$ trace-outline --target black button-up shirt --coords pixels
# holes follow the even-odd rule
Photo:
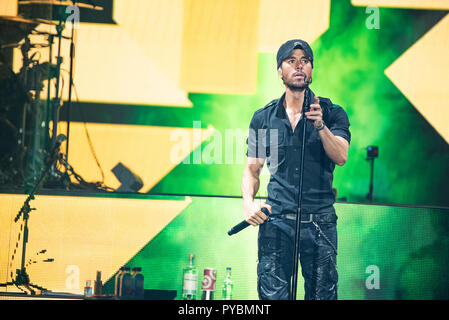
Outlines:
[[[271,102],[263,108],[256,111],[253,116],[250,125],[247,156],[266,159],[270,175],[267,204],[272,205],[272,215],[285,214],[296,214],[298,206],[300,170],[301,164],[302,128],[304,119],[300,119],[293,131],[283,104],[285,93],[282,97]],[[306,124],[306,142],[303,184],[303,200],[302,205],[303,213],[324,213],[335,212],[334,208],[335,198],[332,190],[333,172],[335,164],[326,154],[318,132],[310,119]],[[349,121],[346,113],[342,107],[333,104],[329,99],[319,97],[325,124],[334,135],[343,137],[350,143],[351,135],[349,129]],[[309,90],[309,106],[314,100],[314,93]]]

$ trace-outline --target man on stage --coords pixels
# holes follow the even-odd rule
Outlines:
[[[280,47],[277,54],[277,63],[278,73],[285,86],[285,94],[255,112],[250,123],[247,158],[241,184],[245,220],[253,226],[259,225],[258,244],[257,288],[260,299],[290,299],[290,294],[295,238],[296,218],[298,209],[301,148],[303,139],[302,124],[306,120],[306,132],[300,243],[300,262],[305,284],[305,299],[337,299],[337,233],[336,226],[337,216],[334,209],[335,197],[332,189],[333,173],[336,164],[342,166],[346,163],[351,136],[348,117],[342,107],[333,104],[330,99],[317,97],[308,87],[312,80],[312,73],[314,66],[313,53],[308,43],[302,40],[289,40]],[[270,174],[267,203],[253,201],[259,188],[259,175],[266,160]],[[302,119],[302,106],[306,107],[306,119]],[[269,212],[268,216],[261,211],[264,206]]]

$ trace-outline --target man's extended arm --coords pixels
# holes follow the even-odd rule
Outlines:
[[[340,166],[342,166],[346,163],[348,156],[349,142],[345,138],[338,136],[334,135],[324,124],[322,120],[322,112],[321,107],[319,103],[319,98],[315,96],[314,99],[314,104],[310,104],[310,111],[306,113],[307,118],[314,121],[315,128],[319,129],[319,134],[325,151],[328,157],[335,163]]]
[[[261,210],[262,207],[266,207],[271,214],[271,207],[263,202],[259,203],[254,202],[254,199],[258,191],[260,185],[260,181],[259,176],[261,171],[264,164],[264,159],[248,157],[247,158],[241,182],[241,189],[243,200],[244,214],[245,220],[249,223],[254,226],[258,225],[262,223],[268,218]]]
[[[319,133],[324,149],[329,158],[335,163],[340,166],[343,166],[346,162],[348,157],[348,153],[349,145],[348,141],[342,137],[336,136],[325,126]]]

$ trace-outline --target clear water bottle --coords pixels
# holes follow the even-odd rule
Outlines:
[[[226,276],[223,282],[222,291],[222,299],[225,300],[232,300],[233,288],[233,282],[231,276],[231,269],[232,268],[228,267],[226,269]]]
[[[189,265],[185,268],[183,270],[183,280],[182,299],[185,300],[196,300],[198,283],[198,273],[196,268],[194,265],[194,256],[193,254],[189,254]]]
[[[87,297],[92,297],[93,294],[92,289],[91,282],[92,281],[88,280],[87,279],[86,284],[84,288],[84,296]]]

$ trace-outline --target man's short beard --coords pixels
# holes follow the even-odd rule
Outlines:
[[[291,91],[304,91],[306,89],[307,85],[304,83],[300,85],[295,84],[290,82],[284,82],[286,81],[282,78],[284,85],[288,87]]]

